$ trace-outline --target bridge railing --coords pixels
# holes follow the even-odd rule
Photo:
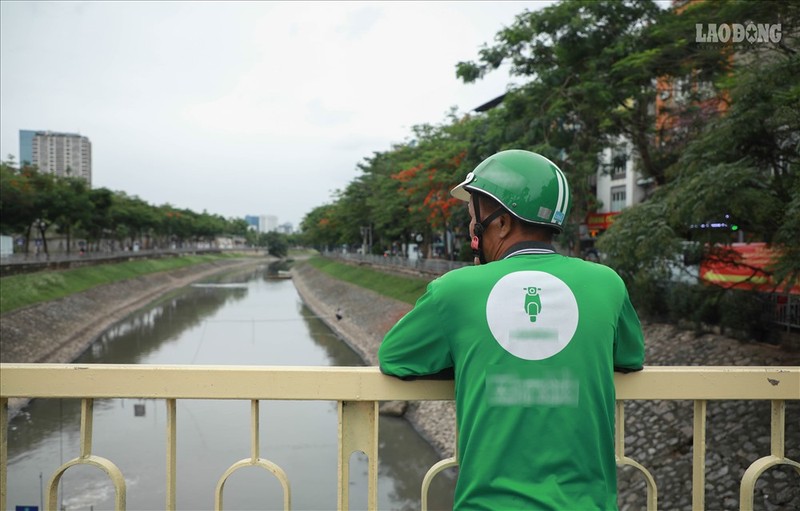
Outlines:
[[[83,464],[98,467],[108,475],[116,489],[116,509],[125,509],[126,496],[125,479],[115,462],[92,453],[93,404],[96,399],[119,398],[164,399],[167,411],[166,486],[165,509],[172,510],[176,508],[176,401],[182,399],[251,400],[251,456],[233,464],[220,478],[215,491],[215,509],[223,509],[223,490],[227,478],[239,468],[257,466],[274,475],[284,488],[284,509],[291,508],[290,483],[281,467],[259,456],[259,402],[265,400],[325,400],[338,402],[338,509],[349,509],[349,462],[352,452],[361,451],[368,456],[368,509],[377,509],[378,449],[378,402],[394,400],[452,400],[454,396],[452,381],[403,381],[382,375],[376,367],[318,367],[34,364],[0,364],[0,509],[6,509],[8,456],[8,400],[20,398],[64,398],[81,400],[80,456],[62,465],[50,478],[46,490],[46,509],[57,509],[57,493],[61,476],[72,466]],[[647,509],[657,509],[658,489],[649,470],[625,454],[624,402],[630,400],[690,400],[694,401],[692,509],[705,509],[706,405],[709,400],[771,400],[771,445],[769,453],[754,461],[745,472],[740,485],[740,510],[753,510],[755,483],[763,472],[776,465],[790,465],[800,473],[800,463],[785,456],[786,400],[800,400],[800,367],[693,367],[648,367],[641,372],[616,376],[617,407],[616,430],[616,453],[618,465],[629,465],[641,471],[647,482]],[[428,487],[436,473],[458,462],[451,457],[433,465],[422,481],[422,505],[426,508]]]

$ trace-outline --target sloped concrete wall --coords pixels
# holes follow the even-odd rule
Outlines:
[[[292,272],[295,287],[306,305],[330,327],[340,338],[354,349],[368,365],[378,365],[377,352],[384,335],[397,321],[411,309],[411,305],[398,301],[349,283],[335,279],[307,264],[293,266]],[[427,401],[409,404],[405,416],[419,433],[433,446],[442,457],[452,456],[455,448],[455,409],[453,402]]]

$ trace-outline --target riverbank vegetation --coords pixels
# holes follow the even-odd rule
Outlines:
[[[189,243],[212,243],[216,237],[227,236],[256,237],[244,219],[225,218],[205,211],[199,213],[165,204],[156,207],[137,197],[104,188],[91,188],[83,179],[76,177],[63,177],[38,171],[37,167],[24,163],[18,166],[11,156],[9,160],[0,163],[0,233],[14,235],[23,241],[22,252],[29,253],[31,240],[40,240],[42,253],[49,253],[48,239],[54,231],[66,238],[66,253],[72,250],[72,240],[82,240],[81,248],[86,251],[124,249],[136,245],[143,249],[181,247]]]
[[[429,279],[407,276],[400,276],[372,269],[368,267],[341,263],[329,258],[319,257],[313,257],[306,263],[340,280],[348,282],[397,300],[412,304],[425,292]]]
[[[295,244],[295,236],[274,231],[260,233],[250,228],[244,218],[227,218],[204,211],[200,213],[166,204],[158,206],[152,205],[137,197],[104,188],[91,188],[81,177],[64,177],[38,171],[37,167],[25,163],[18,165],[9,154],[9,160],[0,162],[0,233],[13,236],[19,242],[14,251],[28,254],[31,250],[31,241],[37,242],[36,251],[47,254],[57,251],[109,252],[136,249],[170,249],[190,247],[215,247],[221,244],[265,248],[275,257],[285,257],[289,247]],[[56,238],[60,241],[56,251],[49,246]]]
[[[0,278],[0,314],[31,305],[60,298],[98,286],[157,272],[168,271],[199,264],[212,262],[222,259],[228,259],[241,256],[222,254],[215,254],[140,260],[118,263],[98,265],[60,271],[45,271],[4,277]]]

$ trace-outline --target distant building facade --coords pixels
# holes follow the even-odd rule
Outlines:
[[[601,205],[597,211],[601,213],[617,213],[628,207],[641,201],[645,196],[644,185],[649,184],[644,181],[636,170],[635,163],[635,153],[629,140],[622,139],[617,147],[605,149],[600,157],[600,167],[597,176],[596,196]]]
[[[252,215],[246,215],[244,219],[248,226],[248,230],[259,232],[259,217]]]
[[[245,220],[248,225],[248,229],[262,233],[278,231],[282,231],[283,226],[278,226],[278,217],[271,215],[261,215],[257,216],[253,215],[246,215]]]
[[[260,218],[259,228],[259,232],[272,232],[277,230],[278,222],[278,218],[273,215],[261,215]]]
[[[74,177],[83,178],[90,186],[92,181],[92,167],[91,144],[88,138],[79,134],[36,130],[19,130],[20,146],[20,163],[34,165],[42,172],[53,174],[62,177]]]
[[[598,201],[597,211],[587,213],[585,220],[579,225],[580,247],[582,253],[592,248],[597,238],[613,224],[616,215],[625,209],[643,201],[653,189],[654,178],[644,178],[637,170],[637,153],[628,137],[620,137],[614,146],[606,148],[600,153],[597,173],[590,180],[590,187]]]

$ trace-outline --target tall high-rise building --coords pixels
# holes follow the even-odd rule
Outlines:
[[[259,225],[260,221],[258,216],[250,215],[246,215],[244,219],[248,225],[248,230],[250,230],[258,232],[259,230]]]
[[[35,165],[40,171],[63,177],[77,177],[82,178],[91,185],[92,175],[91,144],[88,138],[79,134],[34,130],[19,130],[20,144],[20,163]]]
[[[248,229],[256,231],[260,233],[264,233],[276,231],[279,231],[278,220],[277,216],[271,215],[246,215],[245,220],[248,224]]]
[[[261,232],[272,232],[277,230],[278,222],[278,218],[273,215],[260,215],[259,230]]]

